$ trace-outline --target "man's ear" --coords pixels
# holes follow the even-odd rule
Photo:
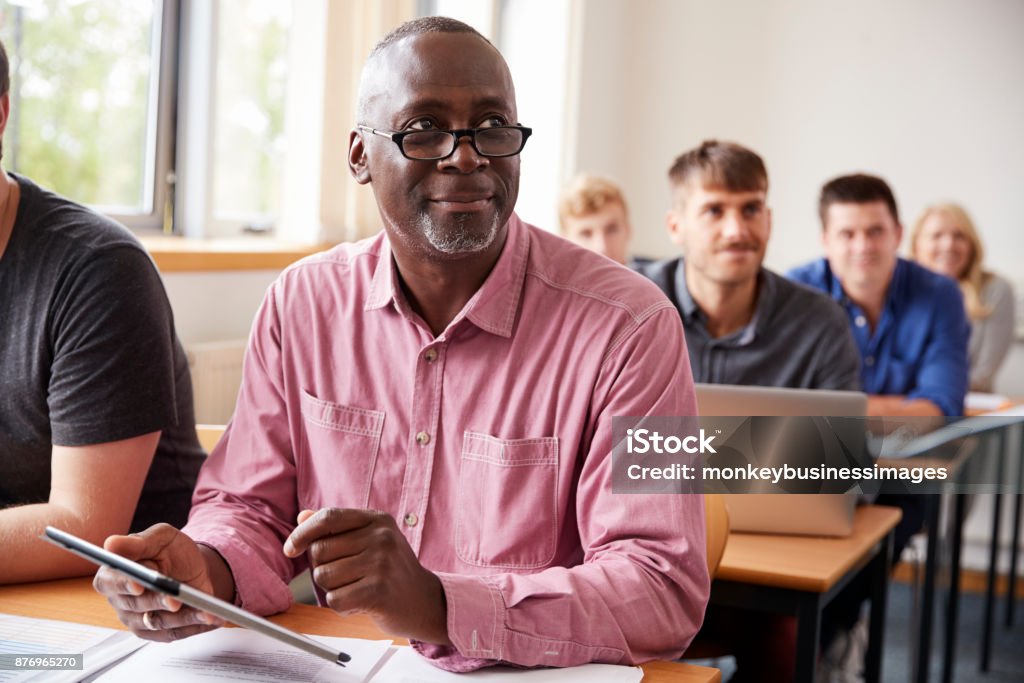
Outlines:
[[[350,133],[350,140],[348,158],[348,164],[350,172],[356,181],[360,184],[367,184],[371,182],[370,172],[368,166],[366,152],[363,139],[358,130],[352,130]]]
[[[683,246],[683,241],[682,232],[683,228],[677,213],[674,209],[670,209],[666,212],[665,221],[666,229],[672,242],[679,246]]]
[[[901,244],[903,235],[903,227],[901,223],[897,222],[896,224],[896,228],[897,248]]]
[[[10,112],[10,93],[8,92],[3,95],[0,99],[0,138],[2,138],[9,120]]]

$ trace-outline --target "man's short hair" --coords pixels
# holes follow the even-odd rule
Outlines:
[[[8,93],[10,88],[10,69],[9,62],[5,47],[2,41],[0,41],[0,97]]]
[[[367,59],[360,77],[356,107],[356,114],[359,122],[367,122],[369,101],[378,93],[371,85],[373,79],[370,75],[374,70],[374,65],[389,47],[405,38],[430,33],[458,33],[474,35],[496,50],[491,42],[470,25],[458,20],[441,16],[430,16],[415,19],[405,22],[388,33],[374,46]]]
[[[819,200],[819,214],[824,230],[827,211],[832,204],[841,203],[860,204],[871,203],[880,201],[886,204],[894,220],[898,223],[899,219],[897,205],[893,192],[887,183],[879,177],[865,174],[852,174],[835,178],[826,183],[822,188]]]
[[[705,140],[700,146],[683,153],[673,162],[668,174],[671,186],[675,188],[685,184],[696,177],[705,187],[733,192],[768,191],[768,177],[765,165],[760,156],[751,150],[733,142],[713,140]]]
[[[415,36],[427,33],[472,33],[494,47],[488,39],[471,26],[461,21],[449,17],[439,16],[429,16],[415,19],[405,22],[391,31],[375,45],[369,56],[371,59],[394,43],[411,36]]]
[[[587,174],[579,174],[568,183],[563,190],[559,202],[559,218],[560,228],[564,232],[566,219],[585,216],[601,211],[606,206],[617,203],[623,207],[623,211],[627,213],[627,205],[624,197],[619,187],[610,180],[598,176]]]

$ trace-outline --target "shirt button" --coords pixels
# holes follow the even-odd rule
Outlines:
[[[427,350],[424,354],[424,359],[428,362],[432,362],[437,359],[438,354],[436,350],[432,348]]]
[[[420,431],[416,436],[416,441],[421,445],[427,445],[430,441],[430,435],[424,431]]]
[[[867,356],[865,359],[865,363],[868,367],[872,367],[875,363],[875,358],[872,356]]]
[[[418,516],[414,513],[408,513],[404,519],[405,524],[411,527],[417,526],[418,521]]]
[[[855,322],[856,326],[860,327],[864,327],[866,324],[866,320],[864,316],[863,315],[859,315],[855,318]]]

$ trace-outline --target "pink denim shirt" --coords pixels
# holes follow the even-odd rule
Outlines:
[[[701,495],[611,493],[611,417],[622,415],[695,415],[696,405],[682,327],[675,308],[654,285],[627,269],[512,217],[502,254],[486,281],[441,335],[436,338],[403,296],[386,236],[337,247],[292,265],[269,289],[253,325],[235,417],[201,472],[186,533],[221,552],[233,572],[240,604],[263,615],[285,610],[292,600],[286,581],[306,567],[305,559],[289,560],[281,550],[300,510],[331,506],[379,509],[392,515],[423,565],[440,576],[447,602],[448,632],[455,648],[414,642],[419,651],[445,669],[466,671],[502,661],[523,665],[569,666],[588,662],[629,663],[679,656],[700,626],[708,596],[703,501]]]

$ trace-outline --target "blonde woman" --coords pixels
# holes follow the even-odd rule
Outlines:
[[[928,207],[915,224],[911,244],[913,258],[929,269],[946,275],[958,281],[962,290],[967,313],[972,325],[972,331],[969,344],[970,387],[972,391],[992,392],[994,378],[1006,357],[1013,340],[1015,307],[1012,287],[1004,278],[983,270],[983,246],[973,223],[964,209],[956,204],[946,203]]]

